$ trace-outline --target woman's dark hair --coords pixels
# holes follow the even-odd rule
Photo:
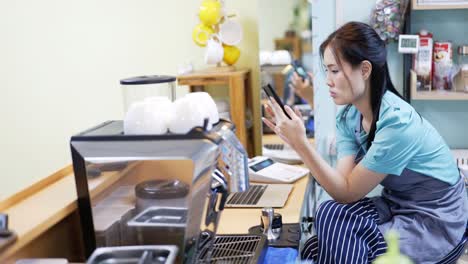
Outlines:
[[[362,62],[366,60],[370,62],[372,66],[370,78],[370,102],[373,115],[372,123],[370,129],[367,139],[367,150],[371,146],[375,136],[376,126],[379,116],[379,112],[383,95],[388,90],[392,92],[401,98],[402,97],[395,88],[390,78],[386,57],[387,53],[385,43],[380,38],[373,28],[364,23],[356,22],[349,22],[341,27],[330,35],[320,46],[320,53],[322,60],[326,48],[330,48],[340,68],[342,68],[342,60],[350,63],[353,68],[359,66]],[[344,118],[351,105],[347,105],[343,116]]]

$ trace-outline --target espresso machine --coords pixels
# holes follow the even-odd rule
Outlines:
[[[217,253],[213,253],[217,239],[216,231],[220,214],[223,209],[229,192],[241,192],[249,188],[247,154],[234,133],[234,125],[228,121],[221,120],[208,132],[206,122],[204,127],[196,127],[186,134],[142,135],[123,135],[123,121],[108,121],[72,137],[70,143],[78,197],[78,206],[85,251],[87,259],[98,248],[90,259],[95,259],[96,252],[105,251],[106,256],[122,255],[122,249],[134,250],[127,257],[135,255],[137,250],[161,260],[161,256],[176,255],[176,263],[209,263]],[[253,248],[252,256],[258,259],[263,256],[266,243],[264,237],[249,237],[249,241],[256,238],[258,246]],[[152,251],[141,249],[152,245]],[[154,263],[141,261],[136,263]],[[229,256],[236,255],[230,251]]]

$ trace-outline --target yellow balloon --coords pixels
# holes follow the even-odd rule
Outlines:
[[[204,25],[210,26],[216,24],[220,21],[221,17],[221,3],[218,1],[203,1],[201,5],[199,11],[199,18]]]
[[[202,24],[199,24],[193,29],[192,34],[192,38],[195,43],[200,46],[206,46],[208,40],[213,33],[214,35],[214,30],[209,26],[207,26],[201,23]]]
[[[234,65],[232,64],[236,63],[240,56],[240,49],[235,46],[223,45],[224,53],[223,60],[225,63],[229,65]]]

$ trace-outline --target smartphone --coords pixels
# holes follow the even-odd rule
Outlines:
[[[308,80],[311,81],[309,76],[304,68],[299,61],[295,60],[290,64],[293,66],[294,70],[302,79],[304,82],[306,79],[310,79]]]
[[[266,93],[268,97],[273,97],[273,98],[278,104],[281,108],[285,115],[290,119],[292,119],[291,118],[284,108],[284,104],[283,103],[275,91],[269,83],[268,84],[262,87],[265,92]]]

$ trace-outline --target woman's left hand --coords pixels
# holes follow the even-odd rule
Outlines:
[[[306,100],[309,105],[313,107],[314,103],[314,92],[313,85],[312,81],[314,77],[312,73],[308,72],[308,78],[303,79],[295,72],[294,72],[291,77],[291,83],[289,83],[289,87],[299,96],[303,99]]]
[[[285,105],[285,109],[291,119],[288,118],[274,99],[271,99],[265,107],[271,117],[270,119],[262,118],[263,122],[271,129],[284,141],[294,149],[298,148],[304,144],[308,143],[305,131],[305,127],[303,121],[302,116],[298,109],[293,110],[287,105]]]

